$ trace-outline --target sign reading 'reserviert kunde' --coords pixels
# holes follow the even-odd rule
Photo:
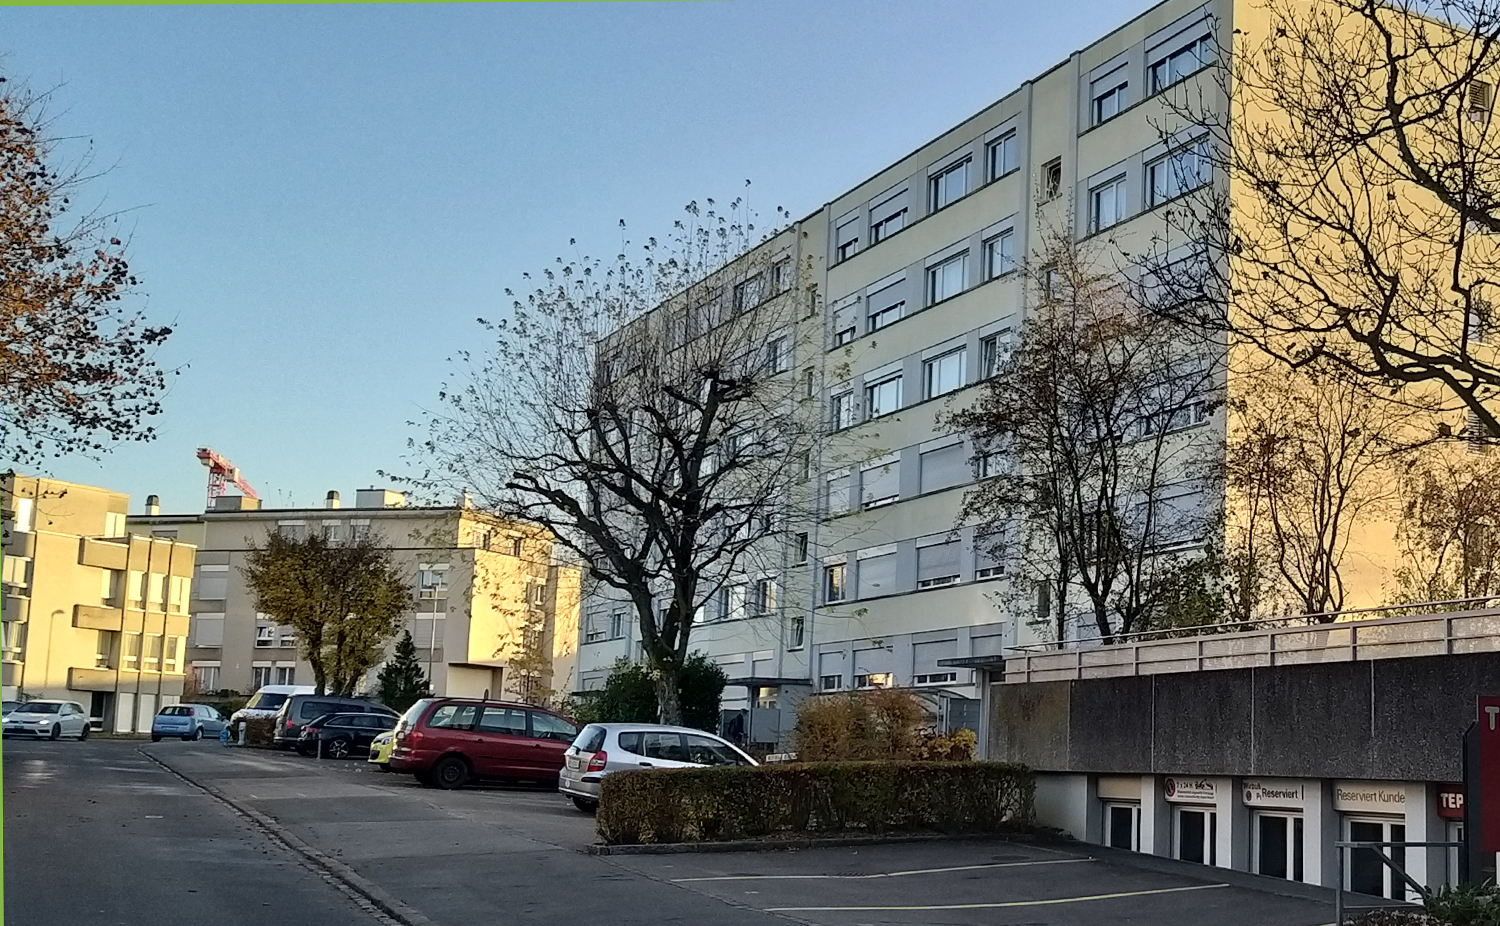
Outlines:
[[[1176,802],[1215,803],[1217,794],[1216,783],[1210,779],[1196,779],[1169,777],[1164,780],[1165,800]]]
[[[1334,784],[1334,810],[1341,812],[1364,812],[1382,814],[1405,814],[1406,792],[1405,786],[1379,782],[1340,781]]]

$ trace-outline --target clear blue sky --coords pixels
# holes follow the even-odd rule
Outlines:
[[[1055,4],[975,0],[719,0],[715,2],[0,8],[0,70],[39,89],[56,88],[57,131],[92,139],[96,165],[113,166],[84,197],[125,213],[144,306],[153,321],[177,328],[158,359],[182,370],[165,402],[159,441],[119,448],[100,461],[61,460],[50,474],[131,493],[134,512],[152,492],[174,513],[202,509],[206,480],[194,449],[211,445],[238,463],[269,505],[319,505],[325,493],[376,484],[378,469],[401,470],[409,422],[431,406],[451,352],[481,346],[476,318],[501,312],[504,288],[566,252],[570,236],[591,254],[615,250],[622,217],[636,238],[663,232],[690,199],[733,198],[752,179],[751,201],[766,218],[778,204],[800,217],[1147,7],[1143,0],[1064,0]]]

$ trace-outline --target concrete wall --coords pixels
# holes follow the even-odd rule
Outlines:
[[[1043,771],[1241,776],[1246,775],[1387,780],[1456,781],[1462,778],[1460,737],[1474,716],[1477,695],[1500,691],[1500,654],[1470,654],[1058,682],[992,685],[987,757],[1022,762]]]

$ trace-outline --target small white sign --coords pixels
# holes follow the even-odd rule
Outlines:
[[[1366,812],[1384,814],[1405,814],[1406,790],[1403,785],[1375,782],[1341,781],[1334,784],[1334,810],[1341,812]]]
[[[1203,778],[1196,779],[1169,777],[1164,780],[1165,800],[1176,802],[1211,803],[1217,802],[1216,782],[1211,779]]]
[[[1306,792],[1304,782],[1289,780],[1246,779],[1243,784],[1243,803],[1248,806],[1296,809],[1301,809],[1305,806]]]

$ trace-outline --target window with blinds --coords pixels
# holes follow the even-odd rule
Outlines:
[[[896,553],[891,553],[860,559],[858,563],[858,597],[867,598],[891,594],[896,591]]]
[[[949,446],[920,453],[920,492],[925,493],[936,491],[969,482],[972,477],[966,446],[962,443],[956,443]]]
[[[956,540],[917,548],[917,588],[922,589],[938,587],[957,583],[960,577],[959,558],[961,544]]]

